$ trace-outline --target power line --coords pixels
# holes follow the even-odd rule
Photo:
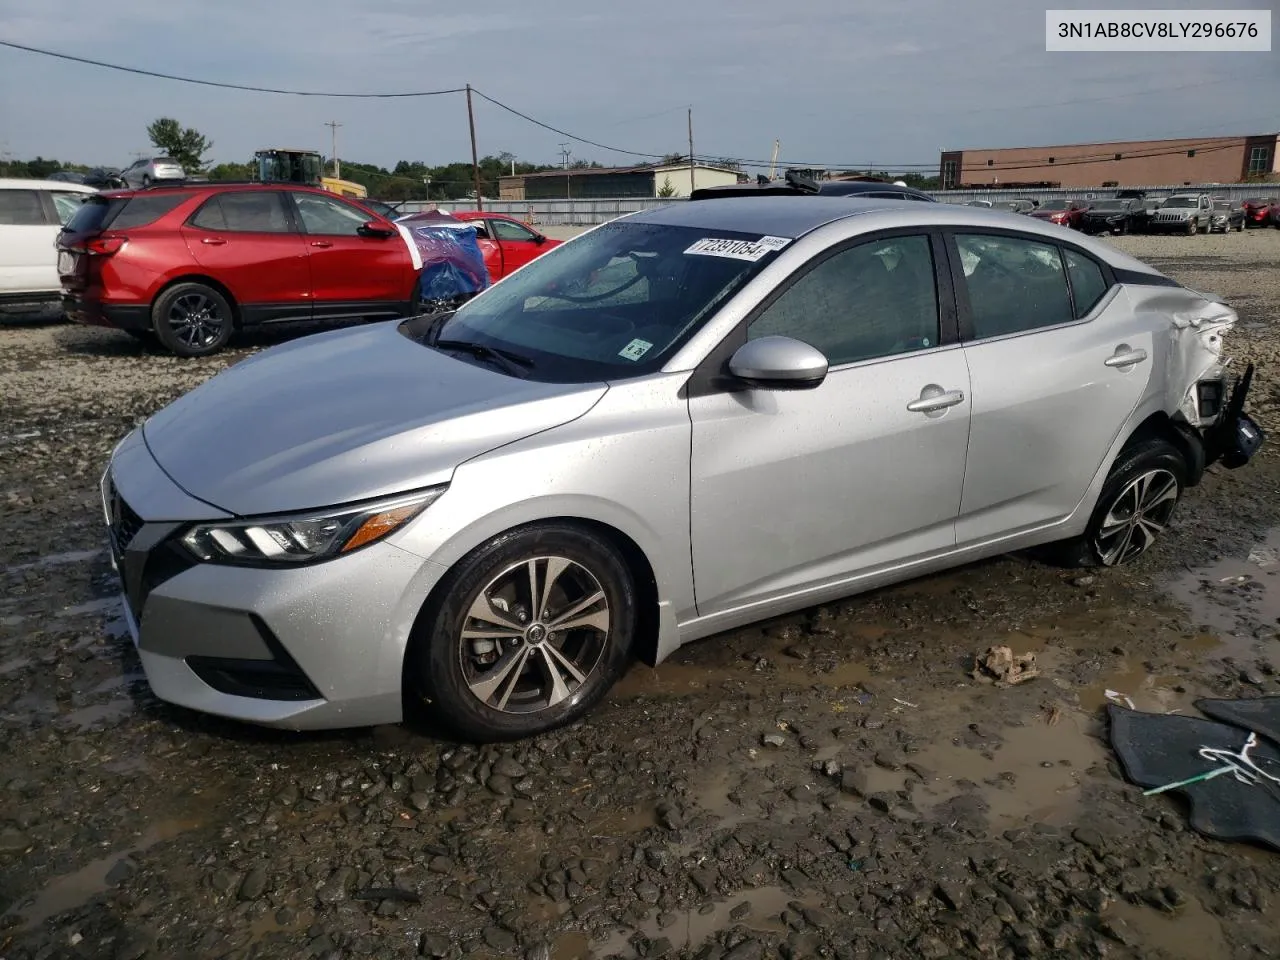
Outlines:
[[[607,151],[635,156],[659,159],[663,159],[667,154],[652,153],[629,150],[608,145],[575,135],[538,120],[485,94],[473,86],[472,90],[474,94],[500,108],[540,127],[577,142],[587,144]]]
[[[425,91],[370,93],[350,93],[319,91],[306,91],[246,85],[206,80],[169,74],[111,63],[29,46],[0,39],[1,46],[67,61],[90,65],[126,73],[204,86],[245,91],[305,97],[322,97],[364,99],[416,98],[465,92],[464,87]]]

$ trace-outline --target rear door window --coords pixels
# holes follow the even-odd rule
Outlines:
[[[955,237],[970,305],[973,340],[1025,332],[1072,321],[1075,317],[1061,255],[1055,245],[1009,236],[960,234]]]
[[[275,191],[255,191],[251,192],[225,193],[213,196],[205,203],[190,221],[192,226],[203,229],[233,232],[280,233],[293,232],[282,204],[280,194]]]
[[[39,191],[20,189],[0,189],[0,225],[47,225],[47,222]]]

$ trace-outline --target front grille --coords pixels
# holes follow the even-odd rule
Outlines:
[[[110,544],[126,598],[135,617],[140,621],[144,605],[150,593],[160,585],[195,565],[197,561],[180,545],[177,538],[180,530],[157,542],[146,542],[155,538],[143,537],[139,543],[139,535],[146,523],[121,495],[112,480],[108,477],[105,497],[109,520],[108,527]]]
[[[114,546],[118,554],[123,554],[143,525],[144,521],[127,503],[116,488],[113,481],[108,484],[108,507],[110,519],[109,532]]]

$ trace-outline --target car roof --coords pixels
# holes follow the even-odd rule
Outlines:
[[[0,189],[25,189],[67,191],[90,193],[98,193],[98,189],[69,181],[36,179],[30,178],[0,178]]]
[[[1154,268],[1128,255],[1112,245],[1021,214],[996,209],[895,199],[800,196],[726,197],[695,202],[679,201],[627,216],[619,222],[698,228],[709,231],[730,231],[795,239],[836,221],[866,216],[868,231],[901,228],[961,228],[1006,230],[1039,238],[1048,243],[1069,242],[1116,268],[1145,273],[1159,273]]]
[[[321,188],[306,184],[287,182],[207,181],[186,181],[168,182],[162,181],[149,187],[119,189],[101,192],[106,196],[115,197],[142,195],[152,195],[187,192],[192,193],[217,191],[256,190],[269,189],[274,190],[285,189],[322,194],[326,196],[338,196]],[[349,200],[359,200],[364,198],[343,198]]]

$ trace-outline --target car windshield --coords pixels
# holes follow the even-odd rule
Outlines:
[[[1214,209],[1218,211],[1228,211],[1231,209],[1231,205],[1229,201],[1220,200],[1214,202]]]
[[[1244,203],[1255,206],[1262,205],[1267,205],[1273,203],[1274,201],[1268,198],[1254,198],[1244,201]]]
[[[1171,197],[1163,203],[1164,208],[1189,208],[1198,206],[1198,199],[1191,197]]]
[[[1041,205],[1040,209],[1053,211],[1056,210],[1065,210],[1069,209],[1070,200],[1048,200]]]
[[[727,299],[789,243],[789,239],[708,228],[617,222],[604,225],[534,260],[466,305],[423,337],[426,344],[466,344],[519,356],[525,363],[523,375],[539,381],[579,383],[625,378],[653,371]]]
[[[1098,211],[1120,211],[1126,209],[1128,202],[1121,200],[1106,200],[1097,202],[1093,205],[1092,209]]]

